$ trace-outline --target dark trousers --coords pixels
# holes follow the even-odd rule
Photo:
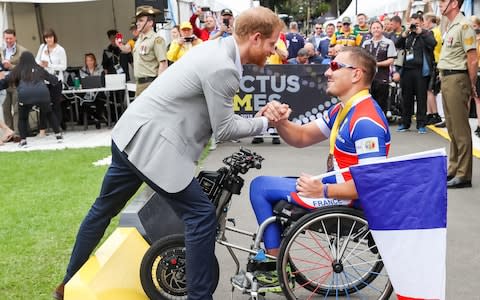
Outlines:
[[[372,96],[377,102],[381,108],[384,113],[386,113],[388,109],[388,104],[387,106],[389,94],[389,87],[388,83],[378,80],[374,80],[372,83],[371,88],[371,92]]]
[[[403,68],[402,72],[403,72],[401,79],[402,96],[402,124],[408,128],[411,124],[411,117],[414,113],[414,102],[416,98],[417,104],[416,119],[417,125],[417,129],[426,126],[427,95],[427,85],[429,77],[423,77],[421,67],[416,69]]]
[[[40,104],[36,104],[40,110],[40,129],[46,129],[46,124],[45,120],[49,121],[55,133],[59,133],[60,131],[59,124],[55,115],[52,110],[50,103],[44,103]],[[28,132],[28,119],[30,111],[34,105],[32,104],[26,104],[19,102],[18,105],[19,120],[18,124],[20,137],[23,139],[26,139]]]
[[[82,223],[79,230],[64,280],[65,283],[73,276],[88,259],[90,255],[101,239],[112,218],[117,215],[139,188],[144,181],[156,192],[165,195],[171,200],[170,204],[179,217],[183,220],[185,227],[185,239],[186,247],[188,299],[212,299],[211,291],[212,289],[215,233],[217,225],[214,206],[203,191],[195,178],[191,182],[185,189],[177,193],[168,193],[159,187],[141,173],[129,162],[126,154],[119,151],[112,141],[112,162],[105,175],[101,189],[100,194],[90,209]]]

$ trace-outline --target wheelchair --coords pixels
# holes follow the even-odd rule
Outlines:
[[[271,287],[262,286],[257,278],[259,273],[277,270],[280,292],[288,299],[389,299],[393,290],[388,275],[362,212],[354,208],[338,206],[317,209],[313,211],[309,211],[282,200],[274,207],[274,215],[259,225],[256,232],[250,232],[227,225],[227,222],[235,224],[235,220],[228,217],[232,196],[240,194],[244,181],[240,175],[253,168],[260,169],[263,159],[260,155],[243,148],[223,160],[225,166],[215,171],[201,171],[197,178],[200,184],[215,206],[218,224],[216,242],[226,247],[236,265],[236,275],[240,274],[240,263],[233,249],[248,252],[244,282],[240,287],[232,282],[232,285],[253,300],[264,299],[267,293],[274,292]],[[152,299],[162,299],[179,300],[187,299],[185,242],[182,234],[174,234],[163,237],[152,244],[143,257],[140,268],[140,279],[145,292]],[[262,246],[262,239],[265,227],[274,222],[280,223],[283,229],[279,258],[267,254]],[[227,232],[245,235],[252,238],[252,244],[246,246],[229,243],[226,236]],[[216,258],[212,267],[214,271],[213,294],[219,282],[220,268]]]
[[[397,82],[392,80],[389,84],[389,93],[387,101],[387,109],[386,116],[388,121],[394,123],[400,120],[401,116],[402,95],[402,91],[400,86],[400,82]]]

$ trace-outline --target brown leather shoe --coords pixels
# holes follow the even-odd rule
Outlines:
[[[54,299],[59,300],[63,300],[64,298],[64,287],[65,285],[66,284],[62,283],[61,284],[57,286],[52,295]]]

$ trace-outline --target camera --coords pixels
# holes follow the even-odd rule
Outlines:
[[[210,8],[208,7],[201,7],[201,11],[204,12],[210,11]]]
[[[192,36],[188,37],[184,37],[184,41],[187,42],[193,42],[193,41],[195,38],[195,36]]]
[[[123,35],[119,32],[115,35],[115,39],[116,39],[118,43],[121,43],[123,39]]]
[[[228,27],[230,24],[229,19],[223,19],[223,24]]]
[[[411,30],[409,31],[413,31],[412,32],[417,30],[417,28],[416,24],[411,24],[409,29]]]

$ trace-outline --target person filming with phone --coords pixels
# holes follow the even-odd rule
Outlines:
[[[233,29],[234,20],[233,13],[230,9],[226,8],[221,11],[221,23],[219,28],[217,31],[213,31],[210,35],[210,40],[212,40],[216,39],[220,37],[227,37],[231,35],[232,35]]]
[[[167,53],[167,59],[172,62],[176,62],[179,59],[188,51],[193,47],[202,43],[202,40],[193,34],[193,28],[190,22],[187,21],[180,24],[180,37],[175,40],[173,40]]]

